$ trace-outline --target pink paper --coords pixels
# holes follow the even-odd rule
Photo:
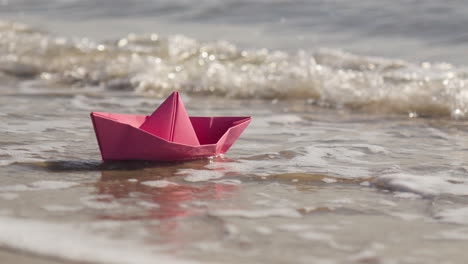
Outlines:
[[[97,112],[92,112],[91,117],[102,157],[103,160],[140,160],[175,161],[204,158],[221,154],[227,152],[251,121],[251,117],[189,117],[178,92],[174,92],[171,96],[167,98],[151,116],[114,114]]]

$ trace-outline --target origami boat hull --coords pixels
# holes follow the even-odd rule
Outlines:
[[[176,161],[205,158],[222,154],[227,152],[251,121],[251,117],[189,117],[200,144],[195,146],[172,142],[156,136],[140,128],[140,126],[150,117],[143,115],[127,115],[96,112],[92,112],[91,117],[99,146],[101,154],[103,160],[142,160],[165,161]]]

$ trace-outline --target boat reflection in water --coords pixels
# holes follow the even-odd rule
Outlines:
[[[203,170],[208,173],[217,173],[228,176],[236,173],[231,170],[227,171],[221,166],[215,169],[207,169],[206,166],[211,162],[208,160],[200,160],[182,163],[163,163],[148,167],[134,168],[135,163],[129,163],[131,169],[123,170],[101,170],[101,180],[96,183],[98,197],[102,197],[101,202],[117,202],[124,205],[123,209],[104,213],[100,218],[119,220],[155,219],[159,220],[184,217],[206,213],[205,201],[230,199],[238,194],[239,185],[220,182],[187,182],[182,179],[188,175],[179,173],[180,170],[187,169]],[[230,160],[216,158],[213,162],[225,162]],[[144,210],[134,210],[136,207]]]

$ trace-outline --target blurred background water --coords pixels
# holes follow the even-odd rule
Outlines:
[[[466,54],[468,2],[460,1],[336,1],[228,0],[176,1],[2,0],[0,6],[0,262],[10,263],[207,263],[464,263],[468,256],[465,249],[468,242],[468,144],[467,121],[468,103]],[[226,156],[184,163],[120,162],[102,163],[89,116],[90,111],[149,115],[173,89],[181,91],[189,114],[196,116],[253,116],[253,122]]]
[[[405,59],[415,62],[431,61],[464,64],[468,55],[463,51],[468,37],[466,29],[468,5],[465,1],[454,1],[442,2],[433,0],[359,1],[322,0],[301,1],[277,0],[269,1],[257,0],[253,1],[235,0],[203,0],[195,2],[182,0],[166,1],[134,0],[130,1],[94,0],[3,0],[0,11],[3,16],[26,21],[34,17],[39,24],[52,24],[51,28],[63,34],[89,36],[85,31],[76,32],[67,24],[86,24],[98,21],[119,20],[117,25],[109,24],[86,28],[94,35],[101,38],[134,32],[178,33],[206,41],[227,40],[243,47],[284,49],[291,50],[299,49],[336,48],[363,55],[371,55]]]
[[[177,89],[193,94],[214,94],[236,98],[252,97],[270,99],[306,98],[313,104],[377,112],[403,113],[418,116],[464,118],[467,112],[468,96],[464,90],[468,73],[464,63],[466,58],[465,45],[466,33],[464,29],[467,6],[464,2],[444,3],[437,1],[275,1],[199,1],[196,5],[189,1],[104,1],[3,1],[0,12],[3,18],[30,24],[25,26],[4,22],[1,27],[1,69],[4,74],[44,81],[75,86],[102,86],[112,89],[130,89],[142,94],[164,96]]]

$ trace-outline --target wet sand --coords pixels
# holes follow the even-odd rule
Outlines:
[[[33,255],[21,252],[10,251],[4,250],[0,250],[0,259],[1,259],[3,263],[10,263],[27,264],[31,263],[38,264],[56,264],[73,263],[69,261],[68,261],[53,259],[42,256]]]

